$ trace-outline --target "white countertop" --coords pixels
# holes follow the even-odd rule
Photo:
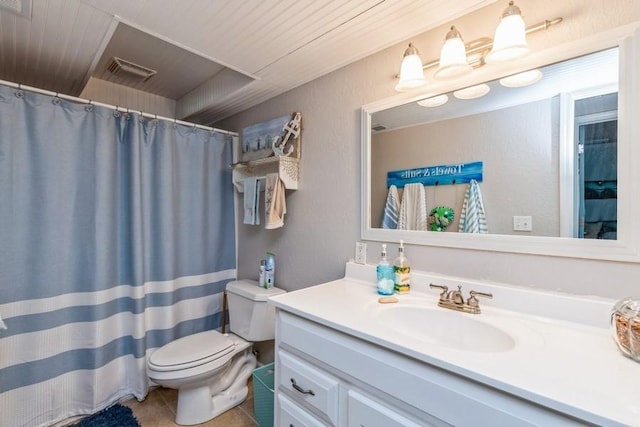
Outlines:
[[[346,278],[273,297],[269,301],[278,308],[395,351],[565,413],[603,425],[625,425],[640,426],[640,364],[622,355],[614,343],[608,324],[612,302],[596,298],[578,297],[478,283],[462,283],[465,298],[470,289],[493,293],[493,300],[481,300],[482,314],[474,315],[437,307],[438,291],[428,291],[428,283],[446,284],[461,283],[451,278],[412,272],[412,292],[408,295],[398,295],[399,302],[395,304],[379,304],[374,280],[375,266],[348,265]],[[384,311],[402,305],[428,306],[489,324],[507,333],[516,342],[512,349],[497,352],[461,350],[433,343],[393,329],[392,325],[383,326],[375,319]],[[516,312],[499,307],[509,301],[521,309]],[[568,309],[558,310],[558,300]],[[415,327],[429,328],[429,323]]]

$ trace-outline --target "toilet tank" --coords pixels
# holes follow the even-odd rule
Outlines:
[[[230,281],[226,287],[230,323],[229,327],[230,331],[248,341],[255,342],[275,339],[275,307],[267,303],[267,298],[287,292],[278,288],[266,289],[259,287],[257,281],[251,280]]]

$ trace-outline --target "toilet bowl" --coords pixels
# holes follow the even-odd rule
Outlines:
[[[178,401],[176,413],[176,423],[182,425],[192,425],[205,422],[243,402],[248,394],[247,382],[257,364],[256,358],[251,351],[251,343],[275,338],[275,309],[267,304],[267,298],[286,292],[277,288],[265,289],[258,287],[257,282],[249,280],[229,282],[226,288],[229,306],[230,326],[231,334],[222,334],[213,330],[201,332],[180,338],[169,343],[153,352],[147,361],[147,373],[152,382],[165,387],[178,389]]]

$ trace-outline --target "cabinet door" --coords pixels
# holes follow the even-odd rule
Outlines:
[[[278,394],[277,400],[278,402],[278,407],[279,425],[285,427],[326,427],[328,424],[323,423],[301,408],[297,405],[296,405],[283,394]]]
[[[410,420],[393,409],[383,405],[354,390],[349,390],[348,395],[348,427],[429,427],[428,424],[421,423],[420,425]]]

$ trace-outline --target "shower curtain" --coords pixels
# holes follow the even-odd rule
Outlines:
[[[220,327],[224,285],[236,276],[234,203],[230,172],[231,150],[230,136],[99,107],[68,102],[61,99],[0,86],[0,313],[8,328],[0,331],[0,426],[47,426],[75,415],[95,412],[129,395],[142,399],[148,391],[145,358],[153,349],[183,335]]]

